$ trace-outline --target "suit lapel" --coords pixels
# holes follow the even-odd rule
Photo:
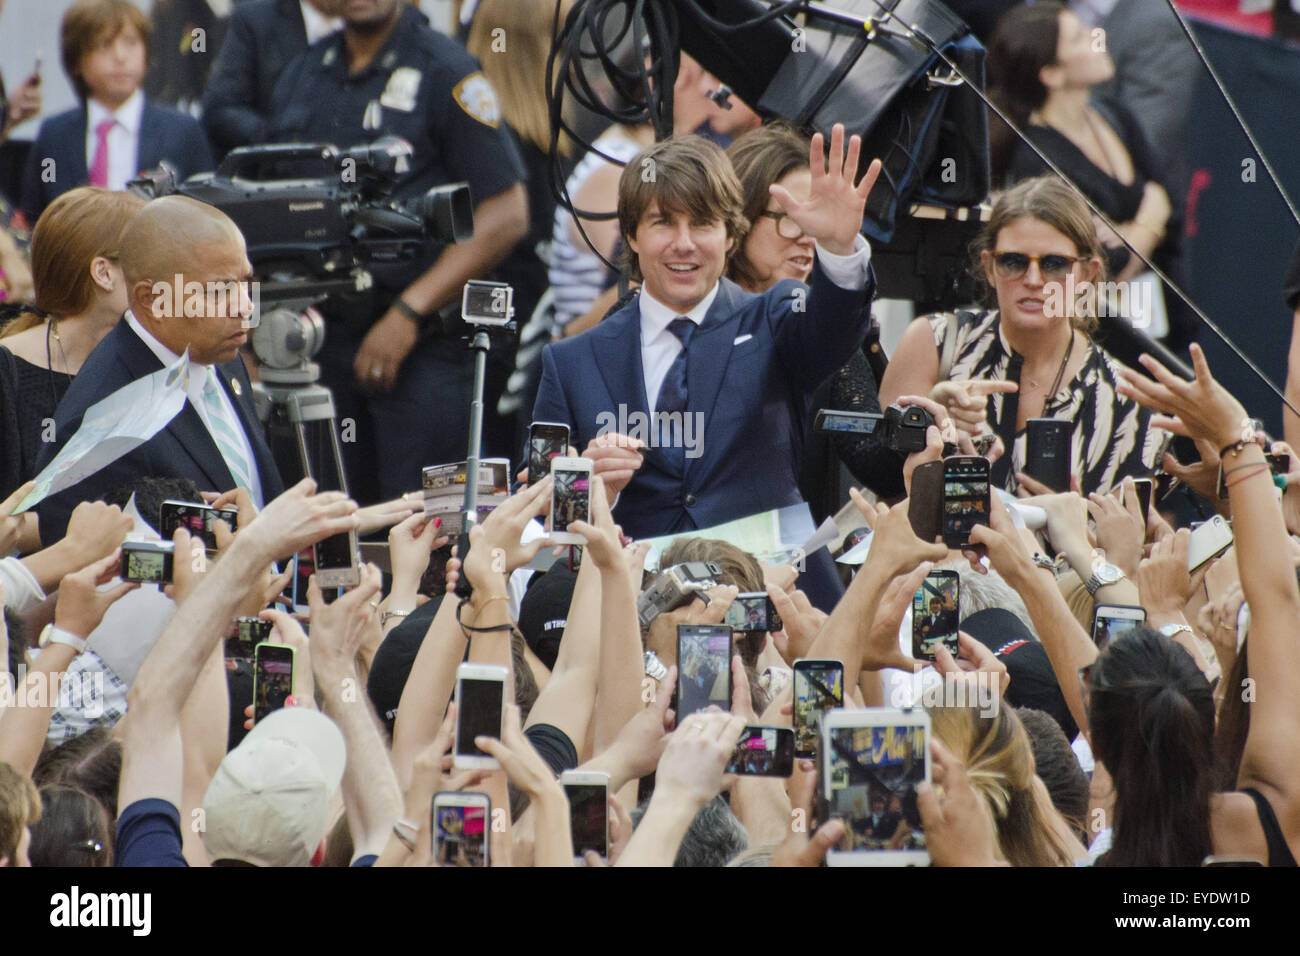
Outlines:
[[[161,163],[164,133],[160,112],[151,101],[146,98],[142,114],[138,143],[138,159],[139,171],[154,169]]]
[[[89,174],[86,155],[86,143],[88,123],[88,109],[84,104],[73,126],[73,136],[70,145],[70,155],[63,161],[71,171],[70,182],[77,183],[85,183],[89,181]]]
[[[626,408],[628,418],[634,412],[647,413],[646,389],[641,359],[641,338],[639,300],[634,298],[626,307],[596,327],[592,334],[592,348],[595,353],[596,365],[615,404]]]
[[[723,277],[720,281],[719,291],[702,324],[692,337],[687,366],[687,394],[688,414],[703,413],[706,429],[709,416],[715,407],[720,389],[733,349],[735,334],[740,322],[738,287]],[[686,472],[690,470],[693,459],[685,459]]]
[[[232,403],[251,448],[261,484],[264,504],[277,496],[281,483],[269,446],[266,441],[261,423],[257,417],[249,380],[239,374],[243,361],[237,358],[231,362],[216,367],[217,376]],[[275,469],[272,475],[267,469]]]

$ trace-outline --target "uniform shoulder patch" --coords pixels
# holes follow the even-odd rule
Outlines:
[[[480,72],[475,72],[465,77],[454,87],[452,94],[455,101],[467,114],[487,126],[497,129],[501,119],[501,112],[497,94],[488,79]]]

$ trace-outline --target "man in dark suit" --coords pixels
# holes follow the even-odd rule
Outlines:
[[[20,207],[33,225],[48,203],[66,191],[88,184],[118,190],[144,170],[154,169],[166,161],[181,179],[212,169],[211,152],[198,121],[172,108],[150,102],[142,92],[150,27],[148,19],[130,0],[80,0],[69,9],[60,27],[64,69],[82,101],[80,106],[45,120],[28,155]]]
[[[121,242],[121,263],[128,286],[129,311],[90,355],[58,407],[55,417],[55,441],[45,446],[37,463],[43,469],[78,428],[87,408],[124,386],[169,365],[188,349],[192,365],[187,401],[181,412],[153,438],[81,482],[50,497],[37,505],[42,541],[55,542],[64,535],[69,516],[78,502],[98,499],[111,490],[144,476],[191,478],[203,491],[221,492],[245,486],[258,507],[282,493],[283,486],[253,407],[251,383],[237,352],[248,336],[247,321],[253,310],[245,282],[253,275],[242,236],[230,218],[215,208],[179,195],[151,201],[127,226]],[[196,288],[204,290],[199,309]],[[187,308],[175,309],[178,297]]]
[[[534,420],[569,424],[573,444],[595,461],[594,471],[618,497],[614,513],[628,535],[646,537],[705,527],[756,513],[801,503],[797,480],[811,395],[864,340],[870,321],[868,305],[874,285],[866,242],[859,234],[865,200],[879,170],[876,163],[856,186],[860,141],[854,136],[845,159],[843,128],[833,130],[828,165],[819,133],[811,148],[812,188],[807,202],[798,202],[778,184],[771,191],[791,219],[818,242],[810,286],[786,279],[759,296],[746,293],[722,277],[727,259],[743,240],[748,225],[741,211],[741,188],[723,151],[697,136],[680,136],[652,145],[624,168],[619,187],[619,224],[634,279],[644,279],[640,296],[590,331],[546,347]],[[809,557],[803,582],[813,602],[828,611],[842,591],[825,550]]]
[[[227,35],[203,97],[202,124],[216,152],[221,156],[237,147],[265,142],[275,83],[286,66],[312,43],[341,25],[337,17],[342,4],[339,0],[260,0],[237,7],[231,15]]]

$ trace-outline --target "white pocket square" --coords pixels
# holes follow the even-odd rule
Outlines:
[[[733,347],[741,344],[753,338],[753,334],[745,334],[735,338],[733,342]]]

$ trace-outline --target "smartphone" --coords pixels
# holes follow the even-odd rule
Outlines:
[[[843,706],[844,688],[844,669],[841,660],[797,659],[793,666],[793,722],[795,737],[795,755],[800,758],[812,758],[817,754],[821,721],[826,712]]]
[[[979,524],[989,524],[989,461],[981,456],[954,456],[944,459],[943,515],[944,542],[955,549],[968,545],[970,529]]]
[[[254,723],[259,722],[275,710],[282,708],[292,693],[295,652],[292,646],[265,642],[254,647]]]
[[[783,624],[767,592],[743,592],[738,594],[728,610],[724,622],[736,631],[749,632],[770,632],[782,630]]]
[[[459,769],[498,769],[499,763],[475,744],[475,738],[482,735],[500,739],[502,718],[504,710],[504,689],[508,674],[504,666],[465,663],[458,666],[456,691],[457,711],[454,758],[454,766]]]
[[[491,818],[491,799],[486,793],[450,791],[436,794],[433,799],[431,825],[434,857],[438,866],[485,867],[489,866],[489,825]]]
[[[929,572],[914,596],[912,606],[912,656],[917,659],[935,660],[935,646],[942,644],[953,656],[957,654],[959,622],[959,596],[960,580],[957,571],[939,570]]]
[[[908,499],[909,519],[914,533],[919,539],[928,543],[934,542],[943,531],[943,516],[944,461],[933,461],[921,464],[914,469]]]
[[[676,711],[678,726],[689,715],[715,705],[725,711],[730,711],[732,692],[731,665],[732,628],[728,625],[699,625],[679,624],[678,629],[678,678]]]
[[[1146,612],[1144,608],[1136,606],[1099,604],[1094,607],[1092,638],[1099,651],[1104,650],[1111,641],[1145,622]]]
[[[1137,478],[1133,481],[1138,500],[1138,506],[1145,526],[1149,516],[1154,488],[1154,480],[1150,478]],[[1127,502],[1123,501],[1123,491],[1121,491],[1121,503],[1127,506]]]
[[[1189,572],[1193,572],[1221,554],[1233,543],[1233,535],[1230,525],[1219,515],[1215,515],[1192,528],[1188,548],[1188,564]]]
[[[574,860],[580,865],[585,865],[584,853],[588,850],[593,850],[606,860],[609,853],[608,812],[608,795],[609,775],[605,773],[574,770],[567,770],[560,774],[559,781],[563,788],[570,807],[570,823]]]
[[[1053,492],[1066,492],[1070,490],[1071,463],[1071,442],[1073,431],[1073,421],[1050,418],[1034,418],[1026,420],[1026,456],[1024,473],[1048,486]]]
[[[173,578],[174,544],[169,542],[124,541],[121,546],[120,575],[122,581],[163,584],[171,583]]]
[[[826,856],[828,866],[926,866],[930,862],[916,800],[916,786],[931,779],[930,718],[924,710],[903,711],[885,708],[870,708],[863,710],[833,710],[823,719],[823,785],[830,817],[844,821],[845,836]]]
[[[793,729],[786,727],[758,726],[747,726],[740,737],[726,771],[733,774],[787,778],[793,775],[795,737]]]
[[[567,456],[569,437],[569,427],[563,424],[544,422],[532,422],[529,429],[528,486],[533,486],[550,473],[553,459]]]
[[[336,490],[347,492],[337,432],[332,418],[302,423],[299,433],[301,449],[315,468],[314,478],[319,492]],[[359,546],[356,530],[332,535],[314,545],[314,572],[320,588],[349,588],[357,586],[360,580]]]
[[[590,522],[590,490],[593,462],[587,458],[562,456],[551,460],[551,469],[553,484],[551,527],[550,538],[557,543],[585,545],[587,540],[581,535],[567,530],[570,523],[574,521]]]
[[[1265,457],[1270,467],[1271,474],[1275,476],[1278,475],[1286,475],[1290,470],[1290,454],[1280,453],[1282,454],[1266,454]]]
[[[192,536],[200,538],[209,554],[217,550],[215,523],[219,520],[225,521],[231,532],[237,531],[238,510],[234,509],[219,509],[200,503],[166,500],[160,507],[159,531],[164,540],[170,541],[178,527],[184,527]]]
[[[237,617],[234,623],[231,634],[227,637],[225,645],[225,658],[252,660],[257,646],[269,640],[274,624],[256,617]]]

